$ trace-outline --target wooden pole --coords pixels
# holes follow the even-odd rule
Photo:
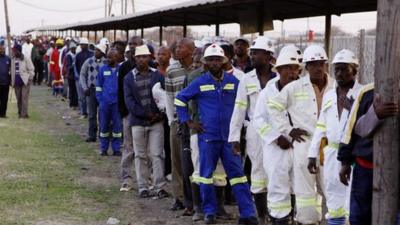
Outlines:
[[[365,62],[364,58],[365,44],[365,31],[363,28],[360,32],[359,39],[359,58],[358,56],[359,62],[358,79],[358,81],[362,84],[367,84],[364,82],[365,76]]]
[[[331,15],[326,15],[325,18],[325,48],[328,58],[331,58],[330,41],[331,33]]]
[[[399,118],[398,116],[387,119],[374,136],[374,163],[373,184],[372,225],[389,225],[396,224],[396,219],[398,211],[399,195]],[[375,62],[375,93],[379,93],[383,102],[390,101],[399,102],[400,60],[400,56],[399,52],[400,46],[400,1],[386,0],[378,0],[377,13],[377,28]]]
[[[11,35],[9,19],[8,10],[7,0],[4,0],[4,6],[5,16],[6,28],[7,42],[8,54],[10,57],[11,59]]]

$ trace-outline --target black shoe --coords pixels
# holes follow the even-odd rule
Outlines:
[[[216,220],[216,216],[214,215],[207,215],[204,219],[205,224],[216,224],[217,222]]]
[[[113,151],[113,156],[121,156],[122,154],[122,152],[120,151],[115,151],[114,153]]]
[[[103,156],[107,156],[109,154],[106,152],[101,152],[100,155]]]
[[[146,198],[150,197],[150,192],[147,190],[143,190],[139,192],[139,197],[142,198]]]
[[[87,142],[96,142],[96,138],[94,138],[90,137],[85,140]]]
[[[162,189],[158,191],[157,194],[158,199],[160,199],[168,197],[170,195],[164,190]]]
[[[171,208],[172,211],[182,210],[185,209],[185,208],[182,202],[176,199]]]
[[[238,223],[238,225],[258,225],[259,223],[258,224],[258,219],[255,217],[249,217],[247,218],[239,218]]]

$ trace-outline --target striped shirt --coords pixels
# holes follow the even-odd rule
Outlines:
[[[174,104],[174,100],[176,96],[185,86],[185,82],[186,78],[194,69],[192,66],[188,68],[184,68],[178,61],[176,61],[167,68],[167,74],[165,78],[165,88],[167,96],[167,105],[166,109],[169,121],[173,118],[176,118],[176,110]]]
[[[151,93],[152,89],[151,84],[151,77],[149,72],[144,73],[140,73],[136,68],[133,71],[134,77],[135,75],[135,80],[138,93],[139,93],[140,99],[141,104],[146,112],[150,112],[151,100],[152,96]]]

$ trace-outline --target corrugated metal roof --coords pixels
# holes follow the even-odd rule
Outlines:
[[[217,23],[241,23],[248,17],[253,17],[261,14],[274,20],[278,20],[334,14],[338,15],[345,13],[368,11],[372,11],[376,10],[377,4],[377,0],[339,0],[335,1],[329,0],[250,0],[192,0],[194,1],[185,2],[152,10],[121,16],[97,19],[88,21],[56,26],[46,26],[33,29],[28,31],[63,30],[80,30],[85,31],[89,30],[93,31],[110,30],[129,30],[162,26],[202,25],[209,25]]]

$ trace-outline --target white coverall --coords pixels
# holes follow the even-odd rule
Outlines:
[[[293,142],[294,151],[293,162],[293,189],[296,196],[297,221],[304,224],[311,224],[316,223],[321,220],[321,206],[318,200],[318,195],[316,191],[317,180],[320,188],[323,184],[317,175],[310,174],[307,168],[308,162],[308,152],[311,142],[311,138],[314,132],[318,118],[318,105],[316,95],[308,73],[304,77],[292,82],[285,86],[279,94],[268,102],[268,111],[274,125],[279,131],[287,136],[293,128],[300,128],[308,132],[309,136],[305,137],[306,142]],[[332,89],[333,81],[327,74],[327,83],[325,87],[322,91],[323,94]],[[293,125],[292,127],[287,118],[282,112],[287,111],[290,115]]]
[[[250,121],[246,131],[246,150],[252,164],[251,173],[251,192],[255,194],[266,192],[267,178],[263,168],[262,157],[263,159],[261,142],[254,125],[253,119],[254,111],[258,96],[261,90],[260,82],[257,76],[256,69],[254,69],[244,75],[240,81],[235,101],[235,105],[230,124],[230,129],[228,141],[231,142],[240,142],[240,132],[245,122],[246,114]]]
[[[268,178],[268,204],[269,214],[274,218],[280,219],[288,216],[291,211],[291,199],[293,170],[293,149],[282,150],[276,143],[281,134],[278,130],[274,128],[271,120],[273,119],[268,113],[267,105],[269,100],[279,94],[279,90],[277,84],[279,81],[279,76],[278,76],[267,83],[266,87],[260,92],[255,109],[253,121],[262,141],[263,153],[263,165]],[[282,115],[289,121],[288,115],[286,111],[281,111]],[[287,136],[288,141],[292,139]]]
[[[312,140],[311,146],[308,153],[308,158],[320,158],[320,153],[321,139],[326,137],[328,141],[328,145],[324,147],[323,152],[324,158],[322,170],[323,170],[324,188],[324,196],[325,194],[328,210],[328,215],[326,215],[326,219],[346,217],[348,214],[348,192],[348,188],[340,182],[339,175],[341,164],[337,159],[337,153],[342,134],[348,117],[348,111],[344,109],[339,119],[337,95],[336,89],[331,89],[324,95],[320,114]],[[347,97],[355,99],[358,92],[362,85],[355,83],[354,87],[348,92]]]

